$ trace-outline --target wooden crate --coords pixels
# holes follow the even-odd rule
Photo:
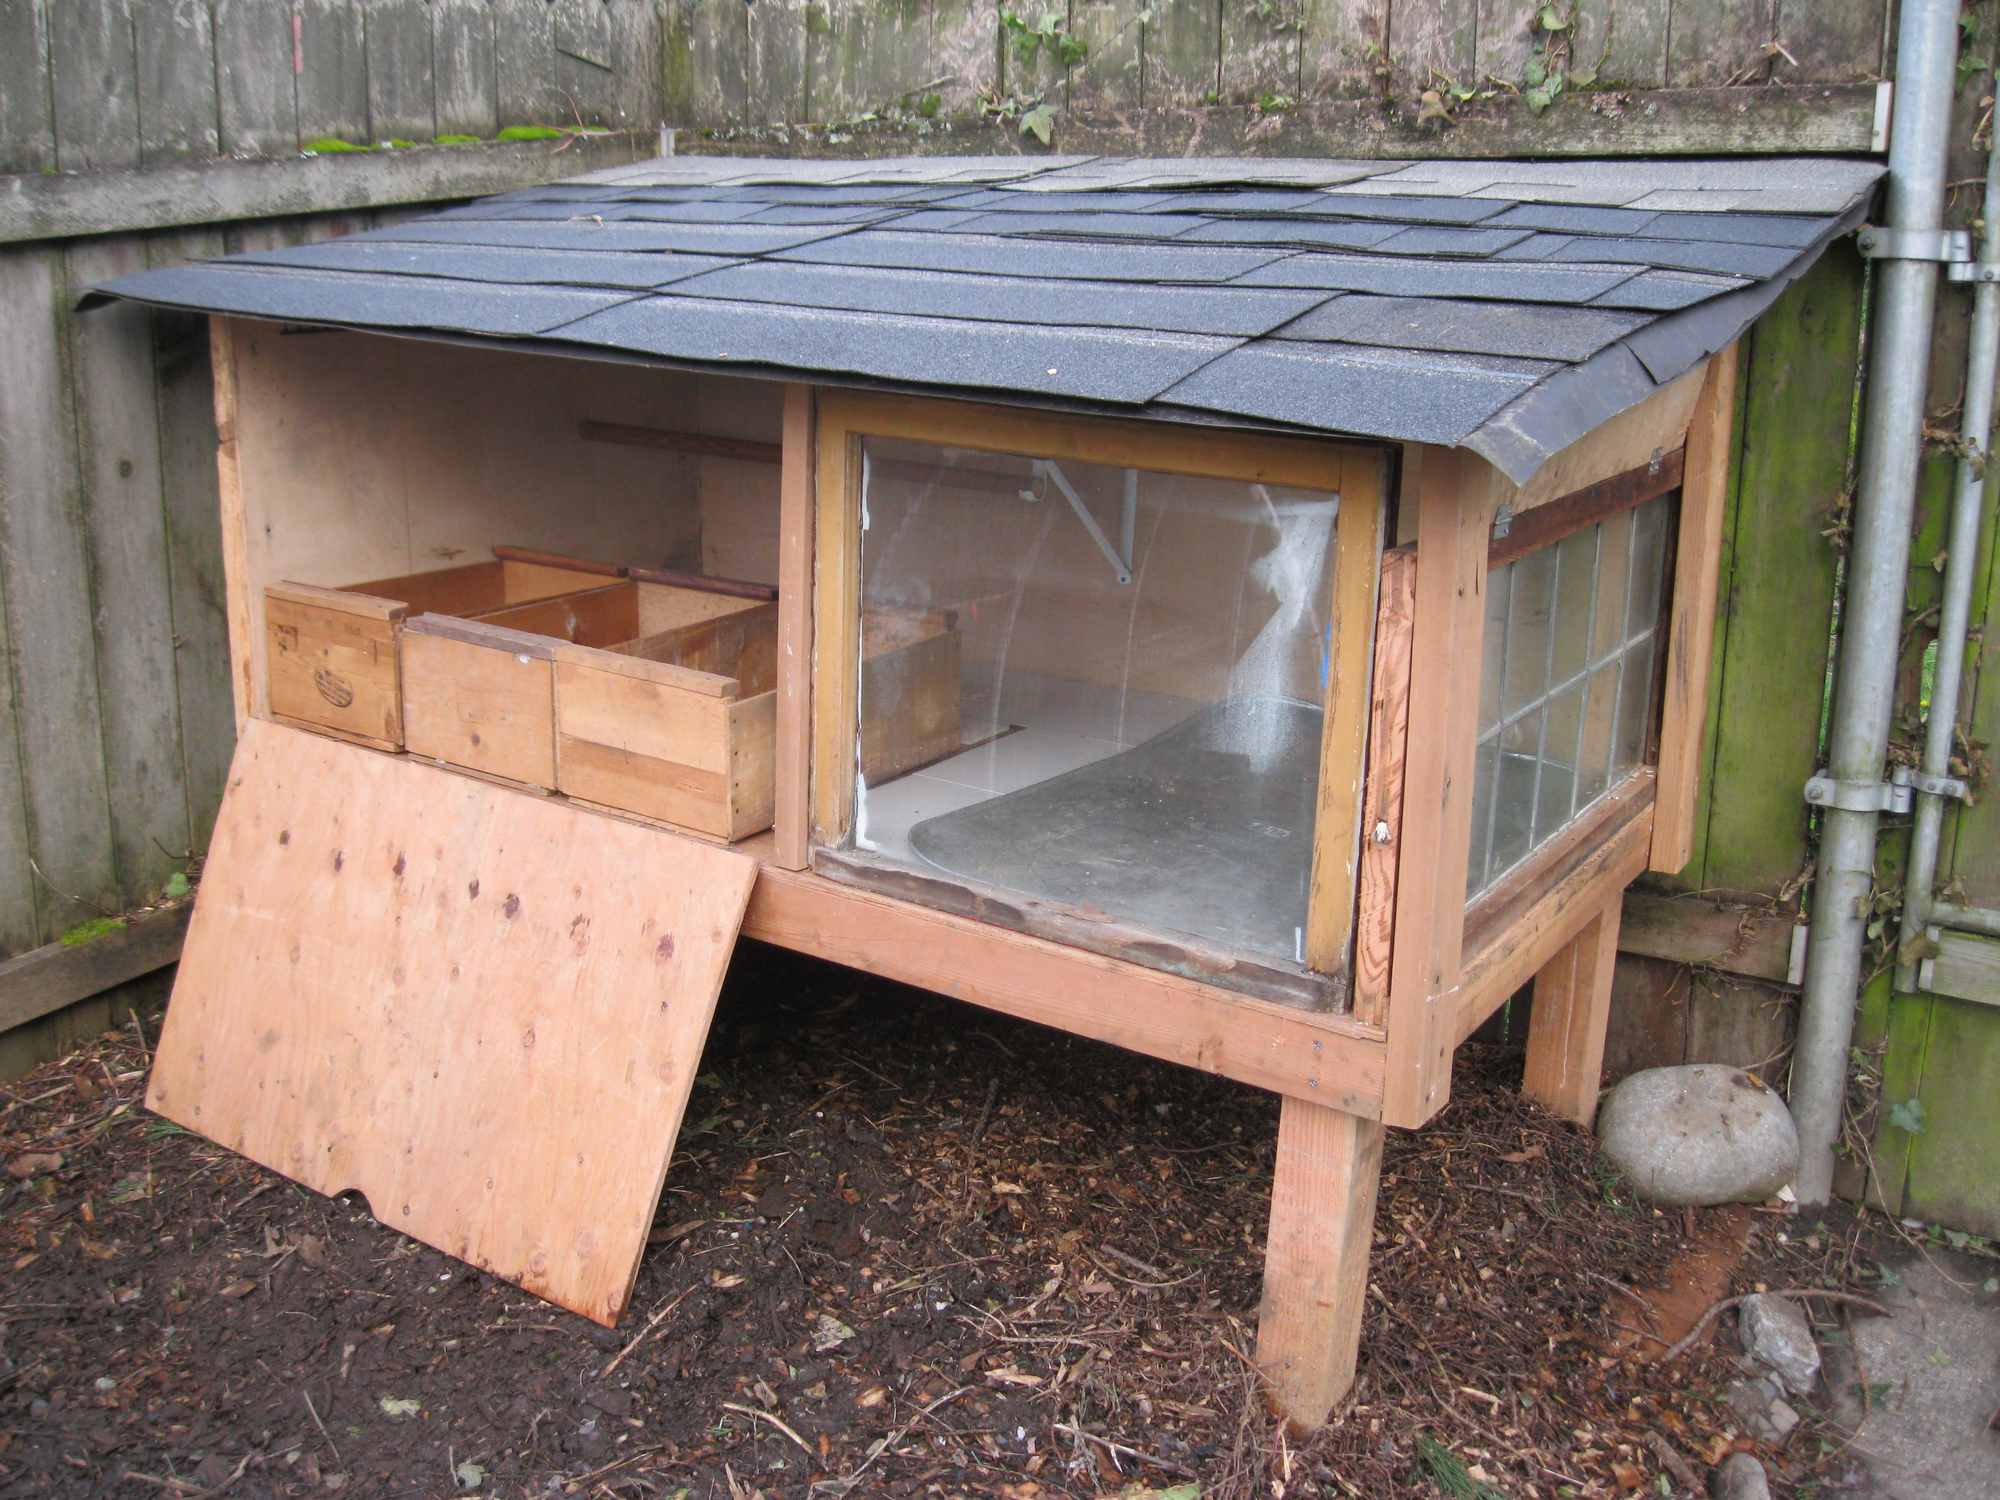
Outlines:
[[[568,566],[498,557],[490,561],[332,589],[288,582],[266,587],[267,689],[271,713],[281,719],[351,737],[381,749],[403,748],[400,634],[407,615],[424,613],[492,619],[495,623],[571,639],[587,635],[602,644],[637,634],[636,609],[614,566],[584,563]],[[566,597],[585,601],[565,606]]]
[[[960,638],[950,612],[925,613],[872,609],[863,615],[862,640],[860,769],[869,783],[878,783],[954,755],[962,748]]]
[[[406,621],[401,640],[404,739],[408,752],[536,788],[555,786],[554,643],[543,637],[482,622],[428,614]]]
[[[287,583],[268,586],[265,599],[269,708],[275,717],[351,737],[380,748],[399,749],[403,736],[398,636],[408,607],[393,598]]]
[[[616,652],[664,664],[735,678],[741,696],[750,697],[776,687],[777,641],[777,605],[708,595],[721,609],[608,648]],[[656,620],[669,612],[660,586],[641,584],[641,615],[651,614]],[[688,590],[673,590],[677,594],[701,598]]]
[[[775,690],[744,698],[735,679],[619,653],[566,646],[555,647],[556,785],[566,795],[725,840],[737,840],[770,827],[774,814]]]

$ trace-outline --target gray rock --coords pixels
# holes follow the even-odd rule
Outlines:
[[[1775,1382],[1759,1378],[1734,1382],[1725,1393],[1725,1401],[1741,1422],[1743,1431],[1754,1437],[1774,1445],[1781,1445],[1798,1425],[1801,1419],[1797,1411],[1781,1398]]]
[[[1788,1391],[1801,1397],[1814,1391],[1821,1368],[1821,1356],[1808,1321],[1795,1300],[1758,1293],[1747,1298],[1740,1307],[1739,1332],[1746,1353],[1776,1373]]]
[[[1597,1125],[1602,1152],[1641,1197],[1668,1206],[1764,1201],[1794,1179],[1799,1151],[1796,1128],[1782,1099],[1742,1070],[1717,1064],[1697,1064],[1646,1070],[1629,1076],[1611,1091],[1600,1110]]]
[[[1729,1458],[1715,1471],[1711,1488],[1712,1500],[1771,1500],[1771,1493],[1765,1472],[1760,1462],[1750,1454],[1736,1453]]]

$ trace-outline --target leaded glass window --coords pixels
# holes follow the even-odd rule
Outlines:
[[[1619,784],[1646,760],[1652,728],[1673,500],[1671,493],[1615,514],[1497,567],[1489,574],[1467,894],[1477,896]]]

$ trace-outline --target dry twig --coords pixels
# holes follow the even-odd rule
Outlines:
[[[1662,1355],[1657,1363],[1666,1365],[1700,1341],[1716,1318],[1746,1301],[1753,1293],[1725,1298],[1712,1305],[1685,1336]],[[1872,1299],[1830,1288],[1793,1288],[1775,1290],[1761,1294],[1800,1300],[1817,1299],[1861,1307],[1880,1316],[1889,1316],[1888,1310]]]

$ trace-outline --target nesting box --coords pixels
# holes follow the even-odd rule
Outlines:
[[[1594,1110],[1623,887],[1689,858],[1741,331],[1867,205],[1870,164],[1149,162],[947,158],[827,165],[673,157],[337,241],[129,277],[108,292],[213,313],[228,598],[241,742],[158,1057],[152,1107],[321,1190],[362,1187],[381,1219],[606,1323],[622,1314],[730,947],[740,932],[1282,1095],[1258,1357],[1289,1414],[1317,1422],[1352,1379],[1382,1128],[1420,1126],[1447,1102],[1453,1050],[1524,985],[1534,987],[1526,1088],[1575,1120]]]

